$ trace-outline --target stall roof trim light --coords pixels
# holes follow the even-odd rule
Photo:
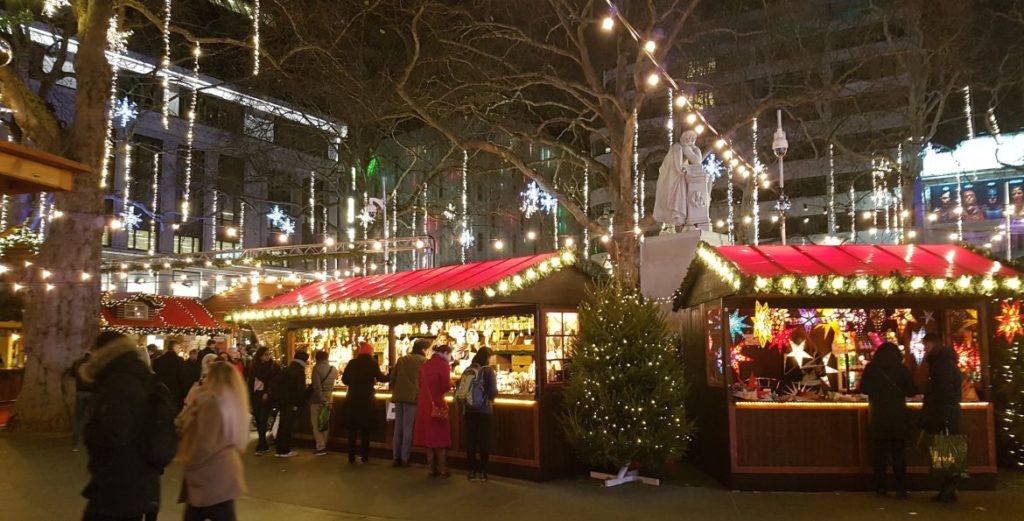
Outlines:
[[[197,299],[182,297],[147,295],[129,295],[117,300],[106,295],[101,303],[101,329],[134,334],[149,333],[188,334],[204,334],[220,332],[226,330]],[[149,315],[147,319],[118,318],[117,311],[118,306],[134,302],[144,303],[149,306]]]
[[[698,259],[739,294],[818,295],[875,295],[918,294],[1017,297],[1021,295],[1022,273],[990,258],[958,245],[816,245],[794,246],[771,245],[761,246],[713,246],[703,243],[698,248]]]
[[[575,263],[575,253],[567,249],[560,251],[528,256],[387,274],[359,277],[333,281],[316,282],[259,303],[248,309],[229,314],[227,320],[238,322],[298,318],[323,318],[327,317],[380,314],[392,312],[419,311],[467,307],[478,301],[506,295],[522,289],[563,268]]]

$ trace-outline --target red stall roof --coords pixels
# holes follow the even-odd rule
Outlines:
[[[953,244],[935,244],[931,245],[813,245],[718,246],[714,248],[721,257],[731,262],[743,276],[772,277],[787,275],[810,276],[888,276],[892,275],[955,278],[963,276],[1020,276],[1021,273],[990,258]]]
[[[372,299],[391,298],[481,290],[509,277],[513,277],[529,268],[536,267],[557,256],[562,252],[550,252],[536,255],[410,271],[352,278],[336,281],[317,282],[256,304],[253,309],[264,309],[318,303],[325,303]]]
[[[223,326],[217,322],[206,308],[197,300],[192,298],[148,295],[132,295],[119,298],[105,297],[101,303],[101,328],[113,330],[125,330],[130,332],[195,334],[210,333],[224,330]],[[118,308],[124,304],[142,303],[148,307],[148,318],[142,319],[126,318],[123,312],[119,313]]]

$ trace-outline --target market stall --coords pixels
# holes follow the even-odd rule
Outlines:
[[[143,345],[154,344],[163,349],[166,341],[173,339],[179,341],[183,349],[200,346],[207,338],[221,335],[227,331],[198,300],[192,298],[138,294],[129,295],[117,298],[105,293],[101,299],[101,310],[100,325],[102,330],[114,331],[137,336]]]
[[[693,392],[691,410],[701,427],[691,451],[698,464],[733,488],[819,490],[871,488],[867,400],[858,390],[859,379],[876,346],[887,340],[899,345],[919,388],[923,390],[923,335],[935,331],[955,348],[964,382],[962,394],[962,427],[969,440],[969,487],[990,488],[995,484],[996,463],[989,349],[996,320],[1014,320],[1011,302],[1002,299],[1021,296],[1021,274],[999,262],[956,245],[714,246],[702,244],[675,298],[673,320],[683,337],[684,355]],[[912,486],[924,486],[928,468],[922,451],[914,449],[915,431],[908,444]],[[920,411],[920,395],[909,401],[913,419]]]
[[[384,374],[417,338],[450,338],[454,344],[452,376],[454,381],[480,347],[489,346],[497,351],[499,395],[494,407],[491,447],[493,473],[535,479],[546,479],[566,474],[573,461],[564,445],[558,420],[561,384],[564,380],[570,340],[578,331],[576,307],[582,299],[587,278],[570,250],[524,257],[315,283],[260,303],[251,308],[229,314],[228,319],[237,323],[276,322],[286,331],[290,356],[295,349],[326,350],[333,365],[341,368],[353,357],[357,343],[364,340],[374,345],[376,358]],[[377,394],[376,427],[371,446],[378,455],[390,454],[392,429],[384,414],[390,396],[383,384]],[[457,466],[464,455],[461,414],[451,414],[454,449],[450,457]],[[341,414],[334,414],[330,434],[332,447],[344,447],[345,426]],[[346,393],[340,382],[334,394],[335,410],[339,410]]]

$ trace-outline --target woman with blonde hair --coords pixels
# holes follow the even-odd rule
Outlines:
[[[249,400],[243,380],[234,366],[229,363],[218,361],[210,364],[203,385],[194,397],[193,414],[185,418],[181,428],[181,440],[179,455],[184,467],[184,477],[180,501],[187,503],[184,521],[236,521],[234,499],[246,491],[241,455],[249,443]]]

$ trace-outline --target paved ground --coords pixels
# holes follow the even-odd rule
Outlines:
[[[530,521],[542,520],[699,519],[703,521],[809,520],[862,521],[869,515],[873,521],[920,518],[930,521],[973,519],[999,521],[1019,518],[1024,508],[1024,474],[1005,474],[998,492],[963,492],[961,503],[951,506],[931,504],[922,492],[909,501],[882,499],[864,493],[736,493],[724,489],[691,470],[683,470],[661,487],[629,486],[606,490],[583,478],[541,484],[497,478],[486,484],[468,483],[460,473],[447,481],[426,479],[424,468],[393,470],[387,461],[375,460],[367,465],[349,466],[339,454],[316,459],[307,452],[292,460],[246,457],[250,493],[239,500],[239,518],[243,521],[418,520],[429,521],[472,519]],[[0,433],[0,520],[77,520],[85,502],[78,494],[86,480],[84,453],[71,453],[67,438],[11,435]],[[163,481],[165,503],[161,519],[180,519],[182,508],[173,502],[180,486],[180,469],[175,465],[169,469]]]

